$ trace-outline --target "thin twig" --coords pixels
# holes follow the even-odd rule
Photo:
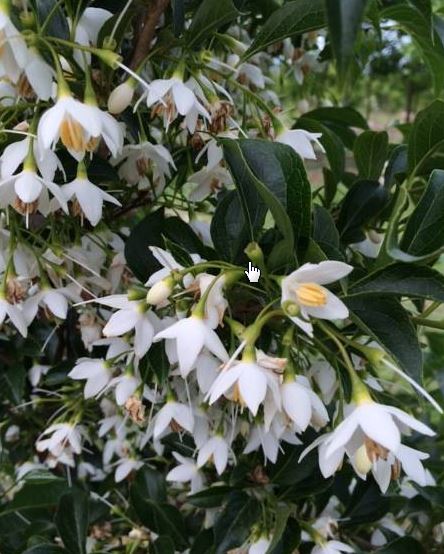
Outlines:
[[[155,34],[156,28],[162,15],[168,6],[170,0],[151,0],[147,10],[146,16],[140,33],[137,39],[130,65],[131,69],[136,69],[149,52],[151,44]]]

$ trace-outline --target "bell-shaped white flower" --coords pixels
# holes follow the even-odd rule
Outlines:
[[[143,462],[132,458],[123,458],[119,460],[117,465],[114,477],[116,483],[123,481],[130,473],[139,469],[143,466]]]
[[[185,483],[190,482],[190,493],[193,494],[199,492],[203,487],[204,481],[203,476],[196,462],[192,458],[188,458],[181,455],[179,453],[173,452],[173,456],[179,464],[168,473],[166,477],[166,481],[172,482]]]
[[[223,361],[228,361],[229,356],[219,337],[206,323],[203,318],[194,315],[178,321],[155,335],[154,340],[156,342],[162,339],[173,339],[176,341],[177,355],[179,364],[179,368],[182,375],[187,375],[193,367],[200,352],[205,347],[218,358]]]
[[[56,423],[47,428],[40,436],[36,443],[36,448],[39,453],[47,450],[57,457],[61,454],[65,447],[69,446],[75,454],[80,454],[82,450],[81,441],[81,429],[73,424],[67,423]],[[44,438],[48,435],[52,435],[50,437]]]
[[[11,304],[7,299],[0,295],[0,327],[4,322],[7,316],[23,337],[26,337],[27,335],[28,326],[26,322],[26,319],[23,313],[15,304]]]
[[[248,554],[265,554],[267,553],[271,543],[271,540],[266,536],[262,536],[264,537],[261,537],[253,543],[251,544],[248,550]]]
[[[93,397],[101,393],[106,388],[112,377],[110,366],[102,359],[80,358],[73,369],[68,374],[69,377],[75,380],[81,380],[86,379],[86,382],[84,390],[84,395],[86,399]]]
[[[70,93],[62,89],[55,105],[47,110],[40,119],[38,126],[38,139],[45,149],[54,148],[60,138],[64,145],[75,159],[81,161],[84,157],[86,151],[93,152],[102,136],[113,157],[118,156],[123,146],[123,132],[117,121],[108,113],[99,109],[96,105],[83,103],[73,98]]]
[[[196,126],[198,116],[200,115],[209,120],[211,119],[210,115],[198,99],[191,81],[184,82],[181,78],[175,76],[169,79],[158,79],[151,82],[149,86],[147,97],[147,106],[150,107],[156,104],[159,110],[163,115],[165,128],[168,129],[169,125],[180,115],[185,117],[185,124],[190,133],[194,133]]]
[[[211,195],[216,195],[226,186],[232,184],[232,179],[230,174],[226,168],[219,166],[217,166],[209,169],[205,167],[188,177],[187,181],[195,186],[194,187],[189,196],[190,200],[194,202],[199,202]]]
[[[115,337],[123,335],[133,330],[135,334],[134,345],[136,356],[140,358],[144,356],[151,346],[156,328],[158,319],[153,312],[145,310],[147,307],[145,301],[132,301],[128,299],[127,295],[113,295],[94,300],[99,304],[118,309],[111,317],[108,321],[103,330],[104,337]]]
[[[213,463],[219,476],[224,472],[228,462],[229,445],[225,438],[219,434],[210,438],[200,447],[197,460],[197,464],[199,468],[205,465],[210,459]]]
[[[284,382],[281,386],[282,407],[287,416],[294,422],[301,431],[304,431],[311,422],[320,427],[324,426],[329,420],[329,416],[325,407],[317,395],[311,389],[308,380],[302,376],[298,376],[295,378],[284,378]]]
[[[71,182],[63,186],[61,190],[67,201],[71,201],[75,198],[81,208],[81,212],[94,227],[99,223],[102,217],[103,205],[105,201],[121,207],[121,203],[115,198],[101,189],[90,181],[87,176],[84,168],[80,164],[76,178]]]
[[[110,12],[102,8],[88,7],[83,12],[75,27],[75,42],[85,46],[96,45],[99,33],[105,22],[114,15]],[[75,61],[83,68],[88,67],[91,62],[91,53],[74,49],[73,54]]]
[[[342,301],[335,295],[323,286],[343,278],[353,270],[353,266],[337,261],[324,261],[317,264],[307,263],[284,278],[281,284],[282,292],[281,301],[284,308],[286,303],[298,304],[303,319],[296,316],[290,316],[291,320],[304,330],[307,334],[312,335],[312,325],[307,321],[310,316],[322,319],[343,319],[348,317],[348,309]]]
[[[138,376],[134,375],[130,372],[125,372],[124,374],[114,378],[108,384],[107,388],[115,387],[115,396],[117,405],[123,406],[126,402],[134,393],[141,384],[141,380]]]
[[[1,39],[0,54],[0,76],[5,77],[14,83],[18,82],[22,71],[25,67],[28,61],[28,50],[25,42],[20,33],[14,25],[4,7],[5,3],[2,3],[0,10],[0,35]]]
[[[276,141],[289,146],[300,156],[305,159],[316,160],[316,155],[312,143],[313,142],[318,146],[321,152],[326,152],[318,139],[323,135],[320,133],[312,133],[302,129],[285,129],[277,135],[275,139]]]
[[[39,99],[44,100],[49,100],[52,94],[55,72],[44,60],[34,48],[30,48],[28,52],[28,60],[24,68],[24,72],[27,80]]]
[[[153,435],[155,439],[159,438],[167,429],[173,421],[190,433],[192,433],[194,425],[194,419],[192,411],[190,407],[173,399],[169,399],[156,415],[154,421],[154,426]]]

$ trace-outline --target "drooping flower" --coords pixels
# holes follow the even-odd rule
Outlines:
[[[323,135],[320,133],[312,133],[302,129],[285,129],[276,136],[275,141],[289,146],[300,156],[305,159],[316,160],[316,155],[312,143],[316,144],[322,152],[326,152],[318,139]]]
[[[354,549],[348,545],[340,541],[334,540],[330,540],[328,541],[324,541],[318,544],[312,549],[311,554],[331,554],[350,553],[354,552]]]
[[[73,369],[68,374],[69,377],[75,380],[81,380],[86,379],[84,391],[85,400],[99,394],[106,388],[112,377],[110,365],[102,359],[80,358]]]
[[[302,318],[289,315],[290,319],[308,334],[312,336],[312,326],[307,320],[311,317],[323,319],[343,319],[348,317],[348,309],[342,301],[335,295],[323,286],[343,278],[352,271],[353,267],[342,262],[329,260],[315,264],[307,263],[284,278],[281,283],[282,293],[281,301],[285,311],[285,302],[294,303],[299,307]]]
[[[28,328],[25,317],[23,313],[15,304],[11,304],[7,299],[0,295],[0,325],[2,325],[7,316],[23,337],[26,337],[27,335]]]
[[[164,339],[174,339],[176,342],[177,353],[180,371],[183,376],[186,376],[192,368],[200,352],[205,347],[222,361],[228,361],[229,356],[219,337],[205,322],[202,318],[193,315],[178,321],[169,327],[158,333],[154,338],[154,342]]]
[[[194,419],[190,407],[173,399],[169,399],[156,415],[154,421],[154,426],[153,435],[155,439],[159,438],[168,427],[173,422],[186,430],[190,433],[192,433],[194,425]]]
[[[96,45],[100,29],[101,29],[106,21],[112,17],[112,13],[102,8],[88,7],[83,12],[75,27],[75,42],[85,46]],[[75,61],[83,68],[88,67],[91,62],[91,53],[74,49],[73,54]]]
[[[224,472],[228,462],[229,445],[226,439],[218,434],[208,439],[201,447],[200,447],[197,460],[197,464],[199,468],[205,465],[210,460],[212,460],[217,471],[218,475],[220,475]]]
[[[188,458],[176,452],[173,452],[173,456],[179,464],[167,473],[166,480],[170,482],[174,482],[183,483],[190,482],[190,493],[193,494],[198,492],[203,488],[204,478],[196,462],[192,458]]]
[[[59,88],[59,96],[55,105],[47,110],[42,116],[38,125],[38,139],[45,149],[54,148],[59,138],[74,158],[80,161],[84,158],[85,152],[93,152],[102,136],[113,157],[118,156],[123,146],[123,132],[117,121],[108,113],[99,109],[96,105],[83,103],[73,98],[69,91],[62,88],[61,93]]]
[[[28,59],[28,50],[25,41],[20,33],[11,21],[4,2],[1,3],[0,10],[0,38],[1,42],[0,51],[0,76],[9,78],[13,83],[17,83],[20,77],[22,71],[26,66]]]

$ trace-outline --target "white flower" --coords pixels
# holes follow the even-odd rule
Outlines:
[[[300,129],[286,129],[276,136],[275,141],[289,146],[300,156],[305,159],[316,160],[316,155],[312,143],[312,141],[317,144],[321,151],[326,152],[318,139],[323,135],[320,133],[313,133]]]
[[[330,540],[317,545],[312,549],[311,554],[337,554],[343,552],[349,553],[354,551],[354,549],[348,545],[342,542],[335,540]]]
[[[198,202],[203,200],[210,195],[218,193],[224,186],[232,183],[232,179],[230,174],[226,168],[219,166],[209,169],[206,167],[203,168],[189,177],[188,177],[187,181],[196,185],[190,194],[189,198],[194,202]]]
[[[68,374],[69,377],[75,380],[86,379],[86,382],[84,390],[84,395],[86,399],[96,396],[106,388],[111,379],[111,370],[107,363],[102,359],[80,358],[73,369]]]
[[[59,457],[65,448],[68,447],[76,454],[80,454],[82,450],[81,443],[81,433],[78,427],[72,424],[66,423],[56,423],[47,428],[39,437],[51,436],[47,438],[39,438],[36,443],[36,448],[39,453],[47,450],[56,457]]]
[[[212,460],[216,468],[218,475],[221,475],[224,471],[227,465],[228,461],[229,445],[225,439],[219,435],[217,435],[210,438],[203,444],[199,450],[197,461],[197,464],[199,468],[205,465],[210,460]]]
[[[85,46],[96,45],[97,40],[100,30],[106,21],[112,17],[112,13],[102,8],[88,7],[83,12],[75,27],[75,42]],[[79,65],[83,68],[90,65],[91,61],[91,54],[74,48],[73,53],[74,58]]]
[[[84,215],[93,226],[96,226],[100,221],[102,217],[103,203],[105,201],[121,207],[121,204],[116,198],[105,192],[99,187],[95,185],[85,176],[78,176],[73,181],[63,186],[61,190],[67,202],[75,197]]]
[[[148,141],[144,141],[139,144],[124,145],[121,155],[113,162],[114,166],[125,160],[119,167],[118,172],[120,177],[132,184],[138,184],[140,189],[150,189],[159,195],[162,192],[166,183],[166,178],[171,178],[171,168],[176,169],[173,159],[167,148],[159,144],[154,144]]]
[[[68,308],[68,302],[65,294],[63,294],[63,289],[52,289],[48,287],[45,287],[26,300],[23,306],[23,313],[29,325],[36,317],[39,305],[46,308],[55,316],[62,320],[66,319]]]
[[[0,296],[0,325],[2,325],[4,321],[7,316],[23,337],[27,337],[27,325],[26,320],[22,311],[15,305],[10,303],[4,298]]]
[[[123,458],[120,459],[116,468],[115,474],[114,478],[116,483],[123,481],[132,471],[136,471],[143,466],[143,462],[130,458]]]
[[[150,246],[149,249],[158,262],[162,265],[162,268],[152,274],[145,284],[146,286],[151,287],[158,282],[170,276],[172,271],[176,270],[179,271],[185,268],[177,262],[169,252],[159,247],[154,246]],[[190,275],[185,275],[183,281],[185,286],[188,286],[193,281],[193,277]],[[196,264],[202,261],[198,254],[191,254],[190,256],[194,264]]]
[[[117,121],[107,112],[100,110],[97,106],[83,103],[73,98],[70,94],[62,93],[54,106],[47,110],[42,116],[38,125],[38,139],[45,149],[54,148],[59,138],[74,158],[79,161],[83,159],[86,151],[93,152],[98,144],[100,137],[102,137],[113,156],[119,154],[123,146],[123,132]]]
[[[266,554],[268,551],[271,541],[269,538],[265,537],[261,537],[250,546],[248,550],[248,554]]]
[[[225,285],[225,277],[223,276],[216,277],[206,273],[201,273],[195,278],[194,283],[199,286],[200,296],[204,295],[207,289],[211,286],[211,288],[208,294],[205,305],[205,316],[206,322],[211,328],[215,329],[222,323],[225,311],[229,305],[223,294],[223,289]]]
[[[28,374],[28,378],[32,386],[36,387],[40,381],[41,377],[47,374],[52,367],[49,365],[37,364],[33,364],[33,366],[29,369]]]
[[[147,106],[150,107],[160,103],[160,110],[163,111],[165,129],[168,129],[171,122],[175,120],[178,114],[185,117],[185,124],[191,134],[195,132],[198,114],[210,121],[210,114],[199,101],[195,93],[192,89],[192,82],[188,81],[184,84],[183,80],[177,77],[173,77],[169,79],[158,79],[151,82],[149,86],[147,98]]]
[[[53,90],[53,79],[55,74],[53,69],[48,65],[34,48],[28,50],[28,60],[24,68],[24,72],[29,83],[39,99],[44,100],[49,100]]]
[[[201,351],[205,347],[222,361],[228,361],[229,356],[217,334],[207,326],[205,320],[193,315],[178,321],[169,327],[158,333],[154,338],[154,342],[164,339],[175,339],[176,343],[177,353],[181,375],[185,377],[193,367],[198,356]]]
[[[128,373],[124,373],[124,374],[111,380],[108,385],[108,388],[115,386],[115,391],[116,403],[120,406],[124,405],[127,401],[141,384],[140,378]]]
[[[168,472],[165,480],[172,482],[177,482],[181,483],[190,482],[191,486],[190,489],[190,493],[193,494],[199,491],[203,488],[203,477],[196,462],[192,458],[188,458],[181,455],[179,453],[173,452],[173,456],[180,464]]]
[[[166,403],[155,416],[154,425],[154,430],[153,434],[155,439],[159,438],[161,434],[165,431],[173,420],[177,424],[178,424],[190,433],[192,433],[194,425],[194,420],[192,412],[189,406],[178,402],[174,400],[168,400]]]
[[[311,336],[312,332],[312,325],[307,321],[310,316],[322,319],[343,319],[348,317],[348,309],[341,300],[322,285],[336,281],[348,275],[354,268],[350,265],[336,261],[324,261],[317,264],[307,263],[284,278],[281,285],[282,291],[281,301],[284,308],[286,302],[294,303],[299,306],[301,315],[304,319],[294,316],[289,318]]]
[[[329,418],[327,411],[317,395],[311,389],[308,380],[302,376],[297,376],[296,379],[290,380],[286,379],[281,386],[282,406],[286,414],[297,426],[303,432],[312,420],[320,426],[324,426],[328,422]]]
[[[5,179],[12,176],[19,167],[25,160],[28,155],[31,137],[26,137],[25,139],[9,144],[4,150],[0,158],[1,162],[0,171],[1,178]],[[49,181],[53,181],[57,168],[63,172],[63,167],[57,155],[51,150],[44,149],[38,140],[33,139],[33,152],[35,161],[38,169],[43,178]]]
[[[132,301],[128,300],[127,295],[113,295],[94,300],[99,304],[118,309],[118,311],[112,315],[103,330],[104,337],[113,337],[120,336],[134,329],[135,336],[134,345],[136,356],[140,358],[144,356],[151,346],[157,322],[157,317],[150,311],[146,311],[146,305],[144,301]]]
[[[275,375],[254,361],[241,361],[235,363],[226,369],[222,369],[219,375],[212,385],[208,394],[210,406],[221,396],[231,392],[231,396],[234,401],[238,401],[242,404],[247,406],[253,415],[256,415],[260,404],[264,401],[268,387],[272,391],[279,407],[280,403],[279,391]]]
[[[22,71],[26,65],[28,58],[28,50],[25,42],[20,33],[11,21],[9,16],[2,7],[0,10],[0,76],[6,77],[16,84],[19,79]]]

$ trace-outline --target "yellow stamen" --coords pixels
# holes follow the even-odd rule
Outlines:
[[[304,283],[297,288],[296,292],[296,296],[299,303],[304,306],[315,307],[324,306],[327,301],[327,295],[324,289],[319,285],[315,283]]]

